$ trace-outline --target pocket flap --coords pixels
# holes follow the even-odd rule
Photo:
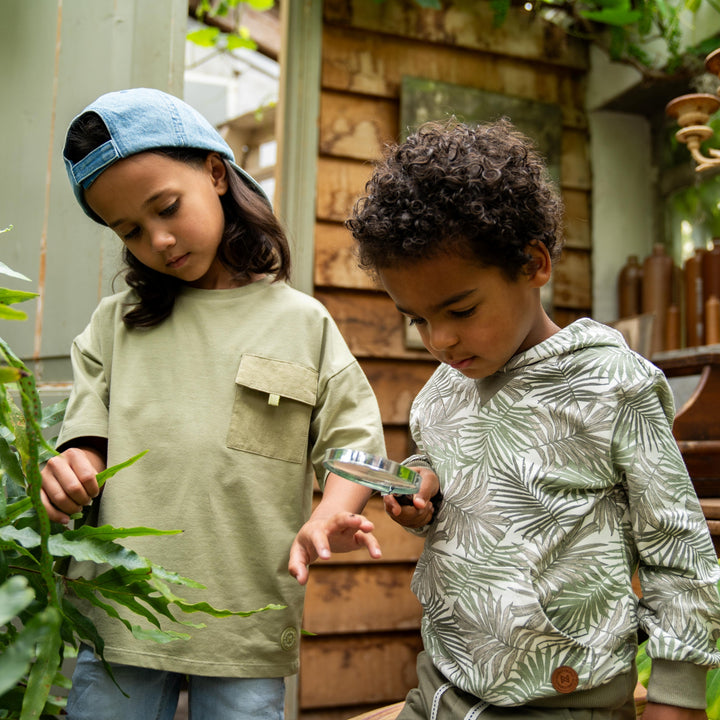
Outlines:
[[[311,369],[295,363],[267,358],[254,355],[246,354],[242,356],[236,378],[236,383],[248,388],[273,395],[291,399],[313,406],[315,405],[317,394],[318,373]]]

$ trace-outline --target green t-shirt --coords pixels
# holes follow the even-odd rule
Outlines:
[[[170,317],[154,328],[127,330],[121,318],[133,296],[125,292],[102,300],[85,331],[75,340],[72,352],[75,383],[58,445],[83,436],[107,437],[109,466],[147,449],[148,455],[107,482],[98,505],[98,523],[124,527],[139,526],[183,530],[182,535],[134,538],[124,544],[156,563],[206,585],[206,591],[175,587],[179,596],[233,610],[253,610],[274,603],[288,606],[243,618],[214,619],[201,614],[180,618],[207,623],[206,629],[188,629],[192,638],[164,644],[137,640],[119,622],[93,610],[91,615],[106,643],[105,657],[112,662],[200,675],[238,677],[277,677],[296,673],[304,591],[286,570],[293,536],[310,515],[314,473],[323,481],[322,457],[328,448],[350,446],[376,453],[385,452],[378,406],[367,380],[325,308],[318,301],[285,285],[264,280],[239,288],[223,290],[183,289]],[[97,572],[96,567],[75,565],[74,574]]]

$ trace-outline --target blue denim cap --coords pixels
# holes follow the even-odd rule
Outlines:
[[[75,195],[86,214],[97,221],[102,222],[86,203],[84,193],[103,171],[120,160],[145,151],[163,148],[191,148],[216,152],[228,161],[248,186],[256,192],[270,205],[269,199],[257,181],[235,163],[233,151],[207,119],[189,105],[172,95],[156,89],[144,88],[134,88],[104,94],[89,105],[73,120],[88,112],[95,112],[102,120],[112,138],[75,163],[64,157],[65,166]]]

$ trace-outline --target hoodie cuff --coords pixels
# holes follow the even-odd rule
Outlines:
[[[708,668],[690,663],[657,659],[653,659],[647,694],[648,701],[681,707],[697,709],[706,709],[706,678]]]
[[[426,468],[434,471],[432,464],[429,457],[424,455],[419,454],[415,454],[405,459],[401,464],[405,466],[409,467],[413,466]]]

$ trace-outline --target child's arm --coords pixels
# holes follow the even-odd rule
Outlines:
[[[302,586],[308,580],[308,566],[318,558],[324,559],[329,558],[332,552],[348,552],[365,546],[371,557],[376,559],[381,556],[380,544],[372,534],[373,524],[360,514],[372,493],[369,489],[330,473],[327,477],[322,499],[309,519],[301,528],[291,546],[288,570]]]
[[[686,708],[675,706],[648,702],[642,714],[642,720],[707,720],[707,716],[705,710]]]
[[[73,447],[66,448],[61,454],[51,458],[41,472],[42,478],[41,498],[51,521],[67,524],[72,514],[79,512],[93,500],[99,493],[96,475],[106,468],[106,441],[101,438],[77,438]]]
[[[625,380],[623,386],[624,401],[619,419],[613,430],[613,455],[622,470],[635,546],[639,559],[638,572],[642,593],[638,609],[639,624],[648,635],[647,653],[653,660],[647,688],[648,709],[645,719],[658,720],[665,718],[704,718],[707,670],[720,664],[716,640],[720,630],[720,598],[717,593],[720,570],[706,521],[672,432],[673,410],[672,392],[661,373],[652,367],[648,373],[638,373],[634,381]]]

